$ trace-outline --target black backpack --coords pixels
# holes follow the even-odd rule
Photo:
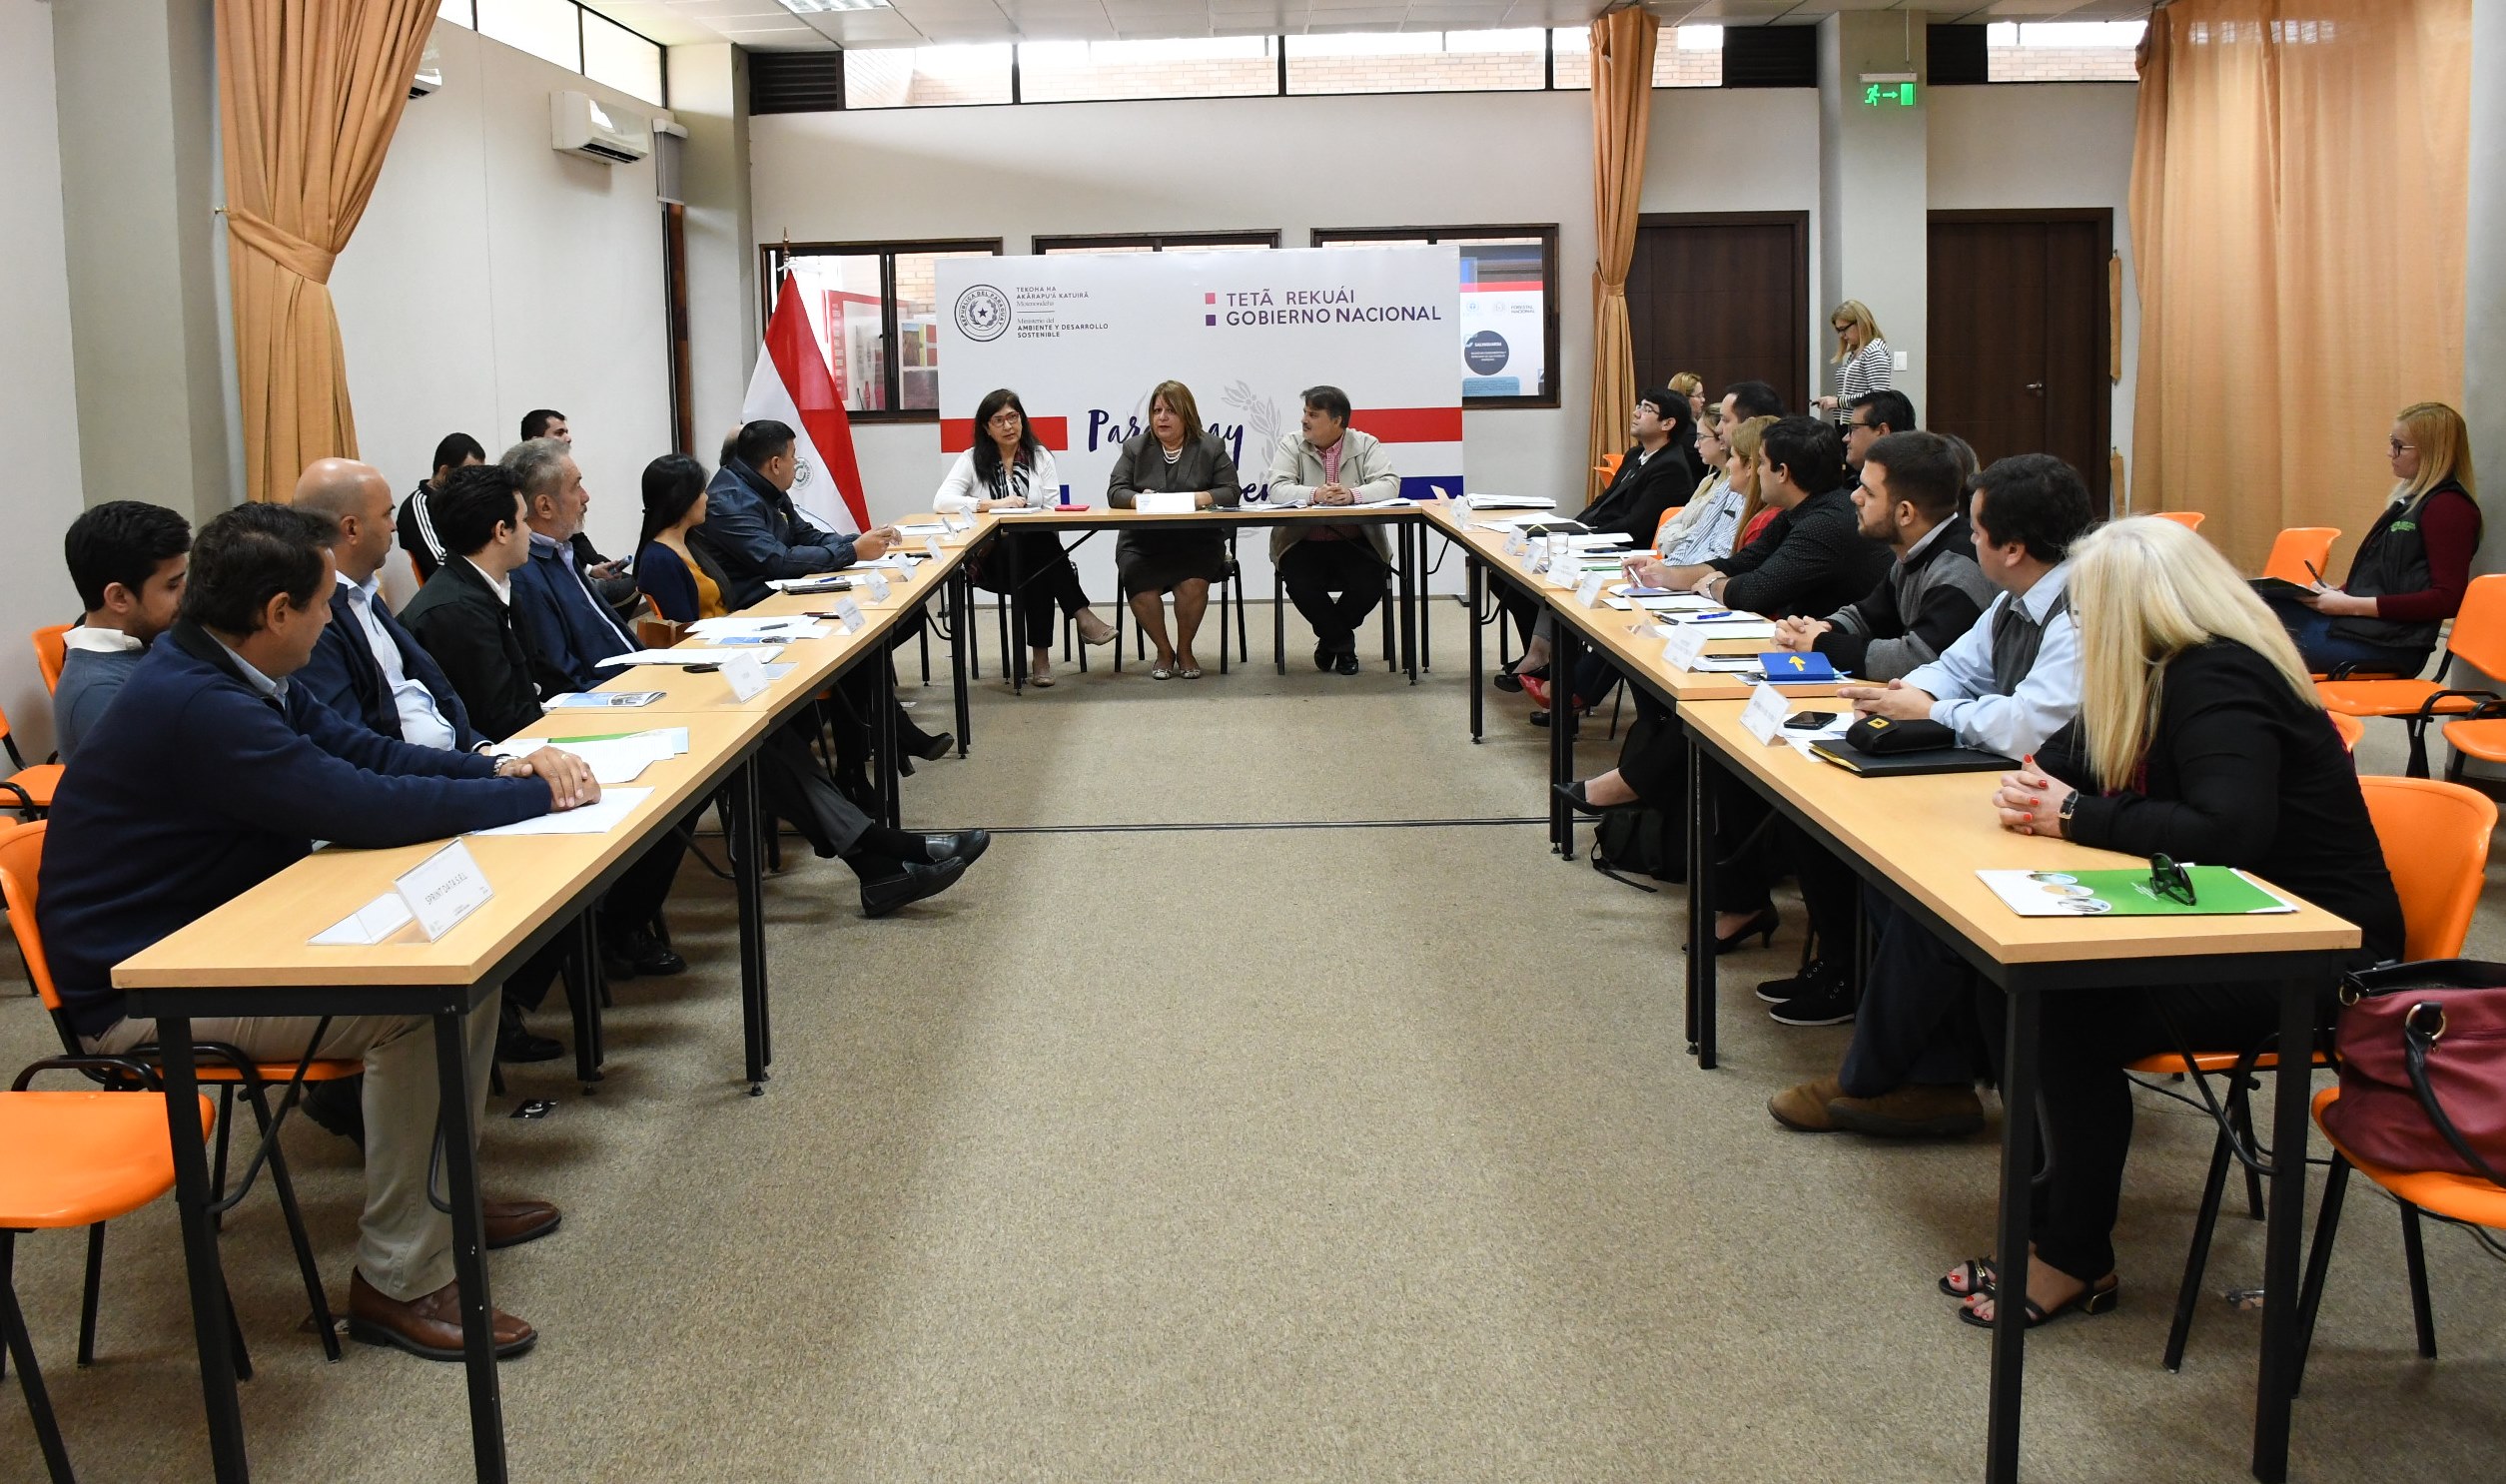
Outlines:
[[[1606,811],[1597,822],[1589,857],[1594,869],[1641,890],[1654,890],[1637,877],[1670,884],[1686,882],[1686,813],[1641,806],[1630,806]]]

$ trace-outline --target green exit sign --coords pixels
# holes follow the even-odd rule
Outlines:
[[[1866,106],[1914,108],[1917,104],[1917,83],[1908,82],[1874,83],[1867,86],[1863,98]]]

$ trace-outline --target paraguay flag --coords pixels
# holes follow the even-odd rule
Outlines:
[[[780,288],[742,409],[743,420],[775,419],[795,428],[798,468],[791,494],[796,505],[822,526],[849,535],[869,528],[864,491],[843,398],[808,322],[807,315],[787,276]]]
[[[1457,405],[1420,407],[1352,408],[1349,426],[1378,438],[1400,479],[1400,493],[1407,498],[1424,500],[1436,498],[1439,490],[1455,499],[1462,495],[1463,445],[1462,409]]]

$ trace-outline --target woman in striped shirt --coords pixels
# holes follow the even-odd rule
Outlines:
[[[1831,362],[1839,367],[1837,394],[1816,398],[1818,407],[1836,419],[1842,421],[1855,398],[1869,391],[1892,388],[1893,356],[1869,309],[1859,301],[1849,300],[1839,305],[1830,318],[1839,346]]]

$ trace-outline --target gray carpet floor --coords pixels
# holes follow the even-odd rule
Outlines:
[[[1683,906],[1552,858],[1538,825],[1545,738],[1517,698],[1492,698],[1486,744],[1467,742],[1458,614],[1443,606],[1429,679],[1319,676],[1291,618],[1287,676],[1260,663],[1193,684],[1097,672],[1021,698],[981,683],[970,759],[929,765],[907,786],[909,823],[1011,827],[960,889],[891,922],[861,921],[846,871],[802,852],[770,887],[776,1068],[765,1098],[743,1096],[733,917],[725,888],[690,865],[672,913],[688,976],[618,985],[605,1084],[583,1098],[562,1063],[515,1070],[485,1133],[490,1189],[561,1201],[559,1233],[492,1258],[497,1302],[540,1326],[539,1347],[500,1372],[517,1480],[1953,1480],[1981,1470],[1987,1335],[1957,1323],[1934,1278],[1990,1242],[1993,1138],[1908,1146],[1783,1132],[1762,1110],[1775,1090],[1834,1069],[1847,1033],[1774,1027],[1748,989],[1790,969],[1801,943],[1797,904],[1774,948],[1726,961],[1723,1068],[1702,1074],[1683,1055],[1677,987]],[[2261,1225],[2226,1219],[2184,1371],[2157,1362],[2208,1143],[2207,1126],[2179,1105],[2144,1097],[2121,1222],[2121,1309],[2040,1330],[2030,1348],[2024,1469],[2031,1480],[2243,1479],[2259,1321],[2214,1296],[2259,1276]],[[2506,1426],[2506,1271],[2457,1230],[2430,1233],[2442,1360],[2415,1359],[2392,1207],[2362,1188],[2352,1198],[2296,1429],[2295,1479],[2495,1480]],[[259,1477],[412,1483],[468,1476],[460,1371],[362,1346],[323,1363],[271,1201],[259,1195],[229,1221],[223,1251],[260,1371],[243,1396]],[[88,1480],[206,1479],[207,1448],[170,1204],[114,1224],[98,1364],[73,1366],[81,1241],[75,1232],[21,1238],[16,1275],[76,1460]],[[335,1302],[345,1297],[359,1187],[353,1149],[306,1127],[289,1138]],[[38,1006],[0,1002],[0,1062],[13,1067],[53,1049]],[[15,1398],[0,1401],[0,1478],[36,1477],[34,1444]],[[1071,827],[1403,820],[1401,827],[1132,830]],[[946,693],[907,677],[925,725],[945,725]],[[2472,951],[2506,956],[2506,920],[2489,911]],[[1588,773],[1614,755],[1597,726],[1582,748]],[[544,1120],[503,1116],[531,1097],[557,1100]],[[2369,768],[2398,769],[2399,746],[2378,735]]]

